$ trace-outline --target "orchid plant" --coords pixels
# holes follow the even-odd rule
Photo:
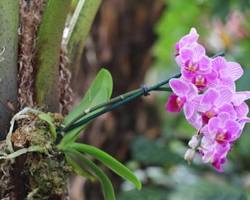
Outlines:
[[[35,152],[48,155],[63,155],[66,164],[70,166],[75,173],[93,180],[98,179],[102,186],[103,194],[106,200],[115,200],[114,190],[111,181],[100,167],[91,160],[97,159],[121,177],[133,183],[137,189],[141,189],[141,182],[128,168],[110,155],[99,149],[90,145],[75,142],[88,123],[99,116],[111,111],[141,96],[146,96],[153,91],[166,91],[171,93],[166,104],[166,110],[170,112],[179,112],[183,109],[185,117],[190,124],[197,129],[197,132],[188,143],[189,147],[184,157],[187,161],[192,161],[197,151],[204,163],[210,163],[217,171],[222,172],[223,170],[222,166],[226,161],[227,154],[231,149],[234,142],[239,138],[246,123],[250,121],[247,116],[249,109],[245,102],[250,96],[250,92],[246,91],[242,92],[236,91],[235,81],[239,79],[243,74],[243,70],[239,63],[228,61],[222,56],[215,56],[211,58],[206,55],[205,48],[198,41],[199,36],[196,30],[192,27],[190,33],[181,38],[176,45],[176,52],[175,59],[177,64],[180,68],[180,73],[149,87],[145,86],[111,99],[113,84],[112,78],[109,72],[104,69],[100,71],[91,85],[82,101],[66,116],[62,119],[55,114],[47,113],[29,108],[24,109],[15,115],[11,121],[11,126],[6,139],[6,145],[0,152],[0,160],[9,160],[14,161],[14,159],[24,154]],[[19,131],[25,131],[29,132],[30,128],[34,132],[33,124],[41,126],[38,133],[45,129],[49,136],[40,144],[33,139],[31,135],[28,135],[28,148],[26,142],[20,144],[20,138],[17,139],[18,131],[14,131],[14,125],[16,121],[23,125],[24,129],[18,129]],[[37,191],[32,191],[29,195],[34,196]],[[27,120],[33,126],[27,126]]]

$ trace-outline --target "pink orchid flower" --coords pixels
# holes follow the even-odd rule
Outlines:
[[[206,54],[206,50],[198,41],[199,36],[193,27],[190,33],[180,39],[176,46],[177,53],[175,59],[180,68],[182,76],[178,79],[174,79],[170,80],[169,84],[173,92],[170,96],[166,104],[166,110],[170,112],[180,112],[183,107],[184,114],[188,122],[198,130],[198,135],[193,136],[189,144],[190,147],[185,155],[189,160],[195,156],[194,152],[198,149],[202,157],[203,162],[207,163],[211,163],[214,168],[220,172],[224,171],[222,166],[226,161],[226,157],[233,144],[240,136],[244,127],[245,123],[250,123],[250,118],[248,117],[249,109],[245,101],[250,98],[250,91],[236,91],[235,81],[239,79],[244,72],[239,63],[228,61],[223,57],[209,58]]]
[[[182,108],[183,108],[186,118],[189,119],[191,118],[195,111],[195,102],[196,104],[195,98],[197,97],[198,93],[198,91],[194,85],[185,81],[181,79],[171,79],[169,83],[170,86],[173,91],[173,94],[171,94],[166,105],[166,110],[170,112],[180,112]]]

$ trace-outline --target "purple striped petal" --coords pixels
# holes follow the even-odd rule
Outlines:
[[[184,114],[187,120],[192,118],[193,114],[194,116],[195,109],[195,105],[191,103],[187,102],[184,106],[183,108]]]
[[[239,63],[233,62],[227,62],[227,67],[225,69],[221,70],[221,77],[229,77],[234,81],[238,79],[242,76],[244,72],[242,68]]]
[[[177,96],[182,97],[189,92],[189,87],[188,83],[183,80],[179,79],[171,79],[169,83],[170,86],[173,91]]]
[[[247,104],[244,102],[238,106],[235,106],[234,108],[237,114],[237,117],[240,119],[244,117],[246,117],[249,112],[249,108]]]

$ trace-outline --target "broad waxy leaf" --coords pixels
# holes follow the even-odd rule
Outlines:
[[[104,172],[94,163],[90,160],[85,157],[84,155],[77,151],[73,149],[67,149],[66,152],[66,156],[67,154],[73,156],[74,156],[78,158],[89,168],[88,171],[90,171],[93,175],[97,177],[101,184],[104,197],[105,200],[115,200],[115,196],[113,186],[110,180]]]
[[[112,94],[113,87],[113,83],[111,74],[105,69],[101,69],[100,71],[93,82],[78,106],[77,106],[66,116],[64,121],[64,125],[68,125],[71,122],[86,110],[94,106],[108,101],[110,98]],[[81,130],[86,126],[86,124],[82,126],[74,129],[66,133],[66,134],[63,138],[60,144],[62,145],[75,141],[78,136],[79,135]]]
[[[73,143],[68,146],[67,147],[67,148],[71,148],[76,150],[82,153],[84,153],[88,154],[92,156],[98,160],[102,162],[113,171],[120,176],[126,180],[130,181],[131,182],[135,185],[137,189],[141,189],[141,183],[138,179],[128,168],[111,156],[103,151],[95,147],[89,145],[76,143]]]

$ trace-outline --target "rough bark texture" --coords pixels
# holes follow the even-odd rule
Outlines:
[[[17,55],[18,37],[17,33],[19,23],[18,10],[19,6],[18,1],[2,0],[0,2],[0,50],[4,48],[4,50],[1,56],[3,59],[0,63],[0,135],[2,139],[5,135],[8,128],[10,119],[15,111],[17,103]]]
[[[19,66],[18,71],[18,101],[20,109],[21,109],[27,106],[34,107],[35,103],[34,94],[34,79],[36,67],[35,68],[34,57],[36,44],[37,30],[40,24],[41,20],[42,13],[46,0],[32,0],[34,1],[19,0],[20,6],[20,20],[19,53],[19,57],[18,62]]]
[[[159,1],[145,0],[105,0],[102,4],[92,29],[92,33],[86,45],[86,49],[83,58],[82,71],[77,76],[73,77],[73,91],[79,91],[80,95],[84,86],[87,86],[100,67],[107,67],[111,72],[114,79],[114,96],[139,87],[143,84],[145,73],[152,63],[151,48],[155,38],[153,31],[153,27],[161,13],[163,6],[163,2]],[[156,137],[160,132],[159,127],[159,120],[153,105],[150,103],[153,96],[137,100],[111,113],[104,116],[95,122],[90,129],[86,131],[83,140],[92,144],[100,147],[113,155],[121,161],[128,159],[129,153],[129,143],[134,136],[143,133],[151,137]],[[99,186],[95,186],[91,183],[86,185],[86,199],[95,200],[102,199]],[[117,188],[121,180],[114,177],[113,182]]]

